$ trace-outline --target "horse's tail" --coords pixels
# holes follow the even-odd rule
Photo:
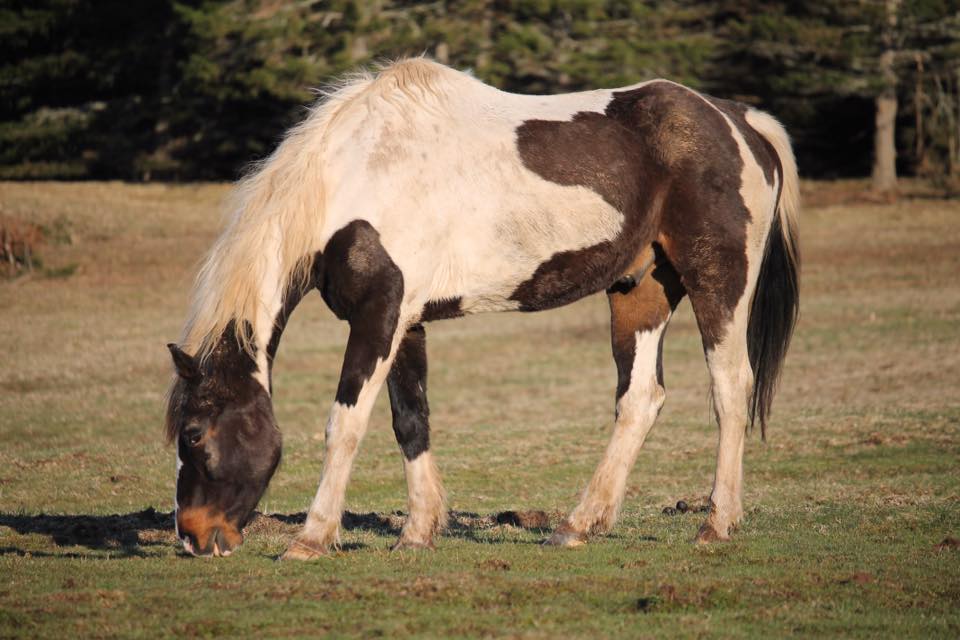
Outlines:
[[[795,159],[787,133],[777,120],[765,113],[751,110],[748,114],[748,123],[769,142],[778,156],[782,171],[782,179],[776,213],[772,221],[750,310],[747,334],[749,360],[754,374],[754,385],[749,406],[750,427],[760,421],[762,438],[765,438],[766,424],[784,359],[798,318],[800,258],[798,223],[800,208],[799,178]]]

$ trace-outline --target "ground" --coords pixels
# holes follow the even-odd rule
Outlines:
[[[808,184],[801,225],[804,254],[802,313],[765,444],[754,431],[746,450],[745,521],[732,542],[703,547],[691,544],[703,514],[663,514],[680,499],[697,506],[710,489],[716,440],[698,334],[686,301],[668,331],[665,349],[667,402],[631,476],[622,519],[612,533],[576,550],[543,547],[542,514],[503,515],[504,510],[542,510],[553,524],[572,506],[601,455],[611,426],[615,373],[609,346],[606,301],[599,295],[560,310],[531,315],[505,314],[442,322],[428,326],[433,444],[456,518],[434,552],[388,552],[406,505],[401,459],[392,435],[385,396],[378,404],[349,489],[342,552],[310,564],[276,562],[315,490],[322,461],[322,428],[334,391],[347,330],[313,294],[298,309],[281,346],[275,373],[275,407],[284,436],[284,459],[246,540],[239,554],[220,560],[190,559],[174,543],[171,518],[175,454],[162,440],[163,399],[172,372],[165,343],[178,338],[193,272],[218,227],[225,186],[136,186],[111,183],[0,183],[0,213],[40,224],[50,230],[41,268],[0,285],[0,637],[29,637],[352,636],[660,637],[829,635],[957,638],[960,626],[960,203],[920,192],[891,205],[845,197],[860,187]]]

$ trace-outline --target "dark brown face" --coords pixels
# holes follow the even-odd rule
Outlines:
[[[187,551],[195,555],[228,555],[243,542],[242,529],[250,518],[279,463],[281,452],[281,437],[273,415],[269,394],[252,375],[255,365],[250,357],[228,344],[217,348],[202,366],[175,345],[169,345],[179,375],[171,392],[167,416],[168,435],[175,441],[177,456],[176,507],[175,517],[177,533]]]

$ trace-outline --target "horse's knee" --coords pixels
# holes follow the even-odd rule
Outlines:
[[[616,408],[616,418],[618,423],[627,424],[640,423],[654,420],[658,415],[665,401],[666,395],[665,387],[655,380],[651,380],[647,383],[642,385],[637,382],[618,400]]]

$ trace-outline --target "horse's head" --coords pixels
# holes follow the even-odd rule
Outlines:
[[[173,344],[168,345],[178,374],[170,394],[167,414],[167,432],[177,451],[176,509],[175,516],[177,533],[187,551],[196,555],[228,555],[243,542],[242,530],[252,515],[280,460],[281,438],[273,413],[269,394],[251,374],[257,369],[253,359],[239,348],[234,340],[224,339],[202,363]]]

